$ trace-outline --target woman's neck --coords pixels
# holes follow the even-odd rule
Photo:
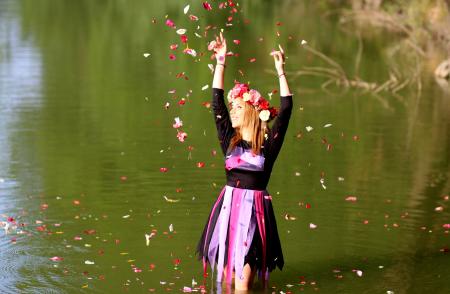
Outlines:
[[[252,139],[251,132],[248,128],[244,128],[242,129],[241,130],[241,135],[242,139],[248,142],[251,142]]]

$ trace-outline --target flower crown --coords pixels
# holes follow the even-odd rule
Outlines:
[[[268,101],[262,97],[260,93],[254,89],[250,89],[248,84],[245,84],[236,82],[235,86],[230,90],[227,96],[229,103],[234,99],[240,98],[244,101],[253,106],[255,110],[259,111],[259,118],[263,121],[267,122],[277,116],[277,111],[275,107],[270,106]]]

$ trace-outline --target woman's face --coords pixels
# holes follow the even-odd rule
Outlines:
[[[244,102],[245,103],[242,99],[236,98],[238,99],[233,99],[231,103],[230,104],[231,109],[230,110],[230,116],[233,129],[234,128],[241,127],[243,123],[244,114],[245,106]]]

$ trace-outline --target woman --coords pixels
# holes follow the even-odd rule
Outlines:
[[[281,101],[279,113],[255,90],[249,88],[247,84],[237,83],[227,95],[231,109],[229,114],[224,101],[223,83],[227,49],[225,37],[221,34],[209,45],[214,52],[217,63],[214,74],[212,107],[222,151],[226,157],[225,166],[227,181],[212,209],[200,240],[197,250],[203,260],[204,272],[206,276],[208,261],[213,271],[217,266],[217,282],[222,281],[222,275],[228,286],[235,275],[235,290],[246,290],[251,287],[255,273],[257,272],[265,287],[269,272],[277,266],[282,269],[284,262],[270,195],[266,189],[275,160],[281,148],[292,111],[292,98],[284,72],[284,49],[272,52],[279,80]],[[272,127],[268,129],[268,122],[276,117]]]

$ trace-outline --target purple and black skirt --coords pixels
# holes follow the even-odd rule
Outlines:
[[[209,263],[213,274],[217,268],[217,281],[221,283],[223,274],[226,267],[227,284],[231,284],[233,270],[236,278],[242,278],[243,267],[248,263],[258,274],[260,280],[267,281],[271,271],[277,267],[281,270],[284,264],[283,256],[272,203],[272,199],[267,190],[250,189],[232,186],[227,183],[221,191],[211,210],[197,247],[199,257],[203,262],[204,275],[207,275],[207,264]],[[252,171],[257,171],[264,168],[264,156],[248,155],[248,151],[238,148],[225,160],[227,170],[238,169]]]

